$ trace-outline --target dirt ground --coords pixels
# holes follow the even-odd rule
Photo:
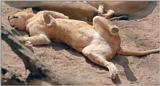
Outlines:
[[[146,56],[140,57],[142,58],[131,56],[117,56],[113,58],[112,63],[113,61],[119,70],[119,80],[115,81],[113,81],[109,78],[109,73],[107,69],[103,68],[92,63],[81,54],[72,49],[66,45],[57,43],[52,43],[51,45],[45,46],[40,46],[34,47],[34,52],[36,56],[38,56],[40,61],[47,65],[51,68],[62,83],[65,84],[72,85],[70,84],[81,85],[98,85],[96,86],[105,85],[117,85],[119,84],[123,86],[156,86],[160,85],[160,53],[151,54]],[[150,49],[159,48],[160,44],[160,4],[159,1],[156,7],[151,14],[148,15],[148,16],[141,19],[126,21],[128,20],[119,20],[113,22],[120,27],[120,36],[122,40],[122,44],[125,48],[137,50],[145,50]],[[19,58],[3,40],[1,40],[2,49],[2,68],[13,72],[16,73],[18,78],[22,81],[26,79],[29,73],[25,70],[23,63]],[[8,24],[7,17],[8,15],[12,14],[18,10],[3,3],[2,4],[2,11],[1,15],[2,21]],[[5,81],[5,78],[2,78],[2,82],[6,84],[20,84],[20,82],[18,83],[9,82]]]

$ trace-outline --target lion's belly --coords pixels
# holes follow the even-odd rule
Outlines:
[[[93,35],[96,33],[92,30],[90,30],[86,28],[87,29],[82,30],[82,29],[77,31],[77,33],[73,34],[73,37],[71,34],[71,40],[66,40],[66,43],[71,46],[78,51],[82,51],[82,49],[90,44],[93,39]]]
[[[76,28],[78,29],[72,28],[68,28],[70,29],[60,30],[62,29],[58,30],[53,30],[53,32],[51,31],[49,31],[53,34],[50,34],[50,38],[56,41],[63,42],[75,49],[80,52],[81,52],[81,50],[85,47],[90,44],[90,43],[93,39],[94,32],[95,33],[96,33],[93,29],[83,28]]]
[[[81,51],[84,47],[88,45],[92,39],[94,33],[96,33],[92,26],[86,23],[87,22],[80,21],[69,19],[70,20],[66,19],[56,19],[56,23],[57,22],[59,27],[51,29],[54,31],[48,31],[51,32],[50,37],[54,40],[63,42],[67,44],[73,48],[79,51]]]

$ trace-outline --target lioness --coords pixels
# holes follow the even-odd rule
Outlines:
[[[157,2],[141,1],[89,1],[85,3],[81,2],[77,2],[73,1],[74,2],[64,1],[65,2],[58,1],[60,2],[56,1],[57,2],[53,1],[19,1],[18,3],[15,1],[5,1],[5,3],[9,4],[9,5],[14,7],[21,8],[37,7],[42,10],[46,10],[57,11],[62,13],[68,16],[70,17],[68,18],[82,20],[87,21],[91,21],[92,18],[100,13],[103,14],[107,13],[109,9],[115,11],[115,15],[130,15],[128,16],[132,19],[141,18],[148,15],[150,13],[151,13],[156,4],[155,3]],[[102,5],[103,7],[103,9],[99,10],[99,6]],[[106,15],[102,15],[104,16]]]
[[[119,30],[117,26],[112,24],[109,20],[99,16],[95,16],[93,19],[93,25],[89,25],[87,22],[77,20],[69,19],[64,15],[63,14],[52,11],[42,11],[35,14],[31,12],[25,11],[23,11],[21,12],[16,13],[8,18],[10,25],[18,29],[28,32],[30,35],[30,37],[24,37],[20,40],[26,42],[31,42],[31,44],[36,45],[48,44],[52,41],[50,40],[56,41],[63,42],[70,46],[79,52],[83,53],[84,55],[94,63],[105,67],[108,68],[110,73],[111,79],[115,79],[116,78],[118,74],[118,70],[115,65],[111,62],[109,62],[116,54],[125,55],[132,55],[137,56],[146,55],[151,53],[158,52],[160,51],[160,49],[156,49],[144,51],[129,51],[124,49],[120,46],[121,42],[121,40],[119,34]]]

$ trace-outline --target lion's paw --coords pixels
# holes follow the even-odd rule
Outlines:
[[[26,44],[24,43],[28,40],[27,39],[26,37],[18,37],[18,41],[23,44]]]
[[[116,79],[118,76],[118,70],[114,64],[112,62],[111,65],[110,63],[108,67],[111,79]]]
[[[30,41],[26,41],[24,45],[30,50],[33,52],[34,52],[32,43]]]

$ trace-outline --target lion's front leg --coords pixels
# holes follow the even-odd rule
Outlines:
[[[22,43],[28,48],[32,51],[33,51],[33,50],[32,46],[34,45],[38,45],[49,44],[51,42],[49,38],[44,34],[39,34],[34,36],[28,37],[20,37],[18,38],[21,43]]]
[[[22,37],[20,38],[20,42],[25,44],[25,43],[29,42],[33,45],[38,45],[49,44],[51,42],[49,38],[44,34],[39,34],[34,36],[28,37]]]

